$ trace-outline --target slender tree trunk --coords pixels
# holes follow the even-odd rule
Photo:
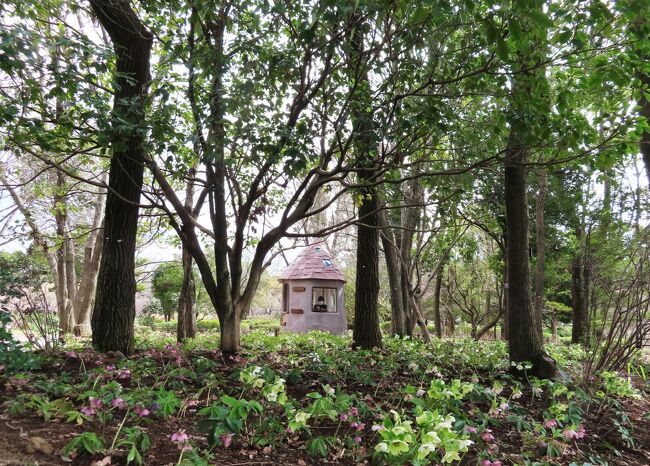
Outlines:
[[[648,92],[650,92],[650,74],[639,69],[638,76],[641,85],[639,91],[638,105],[640,110],[640,116],[645,119],[648,124],[650,124],[650,100],[646,97]],[[649,185],[650,183],[650,130],[646,128],[642,134],[640,142],[640,149],[644,163]],[[647,41],[648,20],[647,16],[640,15],[634,22],[633,30],[638,37],[634,38],[642,45],[646,39]],[[638,62],[647,64],[650,59],[646,48],[645,50],[639,48],[636,51],[638,55]]]
[[[407,336],[406,321],[403,307],[402,290],[400,284],[401,276],[399,252],[396,246],[395,239],[388,221],[388,216],[386,210],[382,209],[378,214],[379,223],[381,230],[381,236],[388,276],[390,290],[391,308],[391,322],[392,334],[402,337]]]
[[[584,234],[581,226],[576,228],[576,235],[579,249],[574,258],[571,265],[572,283],[571,291],[572,295],[572,343],[585,343],[587,328],[587,311],[585,295],[585,282],[584,278],[585,266],[583,244],[583,238]]]
[[[535,312],[537,321],[536,326],[540,331],[543,331],[543,315],[544,293],[545,263],[545,234],[544,213],[547,190],[547,176],[546,171],[542,170],[539,175],[539,185],[536,202],[536,253],[535,290]],[[543,334],[539,336],[543,339]]]
[[[510,285],[509,280],[508,265],[507,238],[506,241],[506,246],[503,252],[504,258],[503,298],[504,313],[503,318],[502,339],[507,341],[509,338],[509,318],[510,314],[509,295],[509,289]]]
[[[67,229],[67,211],[65,199],[65,176],[62,172],[56,171],[56,182],[57,192],[54,198],[54,205],[56,229],[57,247],[56,251],[57,271],[55,276],[58,310],[59,330],[61,334],[71,333],[74,325],[74,316],[71,302],[70,291],[74,289],[74,283],[69,283],[69,275],[68,266],[74,267],[74,258],[71,262],[68,260],[70,243],[69,235]]]
[[[196,290],[192,267],[193,262],[191,254],[187,248],[183,247],[182,253],[183,275],[183,281],[181,291],[179,296],[177,326],[177,339],[179,342],[187,338],[194,338],[196,334]]]
[[[442,338],[443,334],[443,328],[440,307],[440,298],[442,282],[443,272],[444,268],[445,267],[441,266],[436,274],[434,296],[434,322],[436,334],[437,338]]]
[[[139,203],[142,185],[145,155],[144,140],[144,124],[145,100],[150,79],[149,61],[153,40],[152,35],[139,19],[127,0],[90,0],[91,6],[99,21],[111,38],[116,56],[116,66],[111,143],[112,153],[109,175],[109,188],[106,204],[103,241],[103,252],[98,273],[96,298],[92,319],[92,344],[100,351],[119,351],[127,355],[133,352],[133,325],[135,317],[135,302],[136,284],[134,270]]]

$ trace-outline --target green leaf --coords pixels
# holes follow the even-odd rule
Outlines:
[[[529,14],[531,19],[537,24],[541,26],[546,28],[550,28],[554,26],[554,22],[543,12],[539,10],[531,10]]]
[[[496,43],[496,53],[499,58],[504,61],[507,61],[509,56],[509,51],[506,42],[502,40],[498,40]]]

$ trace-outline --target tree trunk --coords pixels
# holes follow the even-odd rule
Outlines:
[[[547,176],[546,171],[542,170],[539,175],[539,187],[536,202],[536,256],[535,287],[535,306],[536,328],[543,332],[543,313],[544,291],[545,265],[545,234],[544,213],[547,190]],[[543,339],[543,333],[539,336]]]
[[[177,326],[177,340],[180,342],[187,338],[194,338],[196,334],[196,290],[192,267],[193,262],[191,254],[187,248],[183,247],[182,253],[183,275],[183,281],[181,291],[179,296]]]
[[[436,274],[434,296],[434,322],[436,334],[437,338],[442,338],[443,334],[443,328],[441,315],[440,308],[440,297],[442,282],[443,271],[444,267],[441,266]]]
[[[508,338],[510,358],[514,362],[530,361],[533,365],[532,372],[540,378],[552,378],[556,371],[554,363],[544,352],[541,334],[532,304],[530,289],[529,243],[529,232],[526,169],[524,165],[526,161],[525,152],[522,148],[510,147],[506,153],[505,182],[505,196],[507,231],[507,261],[509,285],[507,291],[509,311],[508,320]]]
[[[70,333],[74,326],[74,315],[72,311],[68,266],[74,267],[74,258],[71,263],[68,259],[69,253],[68,251],[70,239],[67,230],[67,212],[65,198],[66,191],[64,175],[61,171],[56,171],[56,184],[57,190],[54,199],[54,206],[56,230],[56,237],[57,247],[56,252],[57,272],[54,278],[56,282],[55,291],[57,295],[57,302],[59,326],[59,330],[61,334]],[[71,286],[74,287],[74,281]]]
[[[419,177],[416,177],[409,183],[403,199],[408,205],[401,209],[401,218],[400,227],[401,231],[399,249],[400,255],[401,275],[401,279],[403,302],[403,308],[406,314],[407,328],[407,334],[412,336],[417,320],[417,308],[413,306],[413,301],[410,297],[415,291],[411,289],[412,279],[411,266],[412,262],[411,253],[415,231],[420,219],[421,206],[423,202],[424,191]]]
[[[378,306],[379,280],[379,264],[378,227],[376,219],[376,211],[378,206],[374,187],[364,191],[364,200],[359,208],[359,224],[357,228],[357,247],[355,305],[353,336],[354,346],[369,349],[381,346],[382,340],[379,323]]]
[[[585,270],[584,253],[582,246],[583,240],[583,235],[582,226],[575,229],[579,249],[571,264],[572,284],[571,292],[572,300],[572,343],[585,343],[587,327],[587,311],[585,295],[585,285],[584,274]]]
[[[153,40],[152,35],[139,19],[127,0],[90,0],[90,4],[99,21],[111,38],[116,56],[116,66],[111,143],[112,149],[109,176],[109,190],[107,196],[103,237],[103,252],[98,273],[96,299],[92,319],[92,342],[98,351],[119,351],[127,355],[133,352],[133,325],[135,317],[135,302],[136,284],[134,270],[139,203],[142,185],[145,155],[144,140],[144,119],[146,95],[150,79],[149,61]]]
[[[376,145],[372,110],[368,110],[371,97],[370,92],[370,85],[364,52],[364,20],[358,12],[353,12],[349,19],[347,44],[348,50],[348,69],[353,82],[361,87],[352,104],[352,128],[354,136],[354,147],[359,185],[368,184],[360,188],[361,203],[358,209],[355,308],[353,335],[353,346],[368,349],[382,346],[382,338],[379,322],[378,302],[379,286],[379,222],[378,215],[379,205],[376,187],[372,185],[377,179],[377,170],[375,158]]]
[[[638,74],[640,84],[638,104],[640,111],[640,115],[650,125],[650,102],[646,96],[650,89],[650,75],[640,70]],[[650,130],[645,128],[641,136],[640,145],[640,149],[644,163],[649,185],[650,183]],[[642,45],[647,38],[648,18],[641,15],[635,21],[633,30],[637,35],[636,41]],[[638,48],[636,51],[638,55],[638,62],[647,64],[650,59],[648,55],[646,46],[645,50]]]
[[[399,251],[396,246],[394,236],[388,220],[387,210],[383,209],[378,214],[379,224],[381,231],[381,236],[388,276],[390,290],[391,308],[391,324],[392,334],[402,337],[407,336],[406,321],[403,307],[402,288],[400,285],[401,275],[399,255]]]

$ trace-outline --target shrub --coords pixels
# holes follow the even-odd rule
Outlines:
[[[29,351],[25,351],[22,344],[15,340],[8,327],[12,320],[11,313],[0,308],[0,373],[7,375],[14,372],[32,370],[38,368],[40,364],[39,358]]]
[[[220,328],[219,321],[216,319],[207,319],[205,320],[197,321],[197,330],[202,331],[213,330],[217,330]]]

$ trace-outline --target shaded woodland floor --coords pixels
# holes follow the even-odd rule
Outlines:
[[[522,383],[508,375],[505,349],[501,342],[436,341],[429,347],[414,341],[387,339],[385,349],[376,352],[348,351],[350,340],[323,334],[272,337],[256,331],[245,338],[245,354],[225,360],[209,336],[181,347],[166,342],[169,337],[152,335],[138,343],[144,348],[130,358],[101,354],[80,347],[48,355],[38,370],[1,377],[0,395],[0,465],[52,464],[125,465],[134,446],[145,465],[178,465],[182,446],[186,447],[181,464],[250,465],[390,464],[439,464],[445,450],[442,446],[421,461],[407,453],[392,457],[377,451],[396,421],[394,412],[416,425],[417,413],[434,412],[454,417],[452,432],[469,441],[466,451],[459,451],[459,464],[592,464],[641,465],[650,463],[650,406],[647,382],[635,377],[632,388],[622,377],[587,391],[577,383],[580,351],[566,346],[552,349],[563,366],[564,379],[553,382]],[[66,445],[90,431],[101,441],[97,451],[90,453],[82,443],[64,454]],[[424,443],[423,436],[415,431],[410,446],[415,448]],[[309,419],[301,425],[299,413],[309,413]],[[177,433],[186,434],[188,440],[173,441]],[[142,433],[149,438],[143,445]]]

